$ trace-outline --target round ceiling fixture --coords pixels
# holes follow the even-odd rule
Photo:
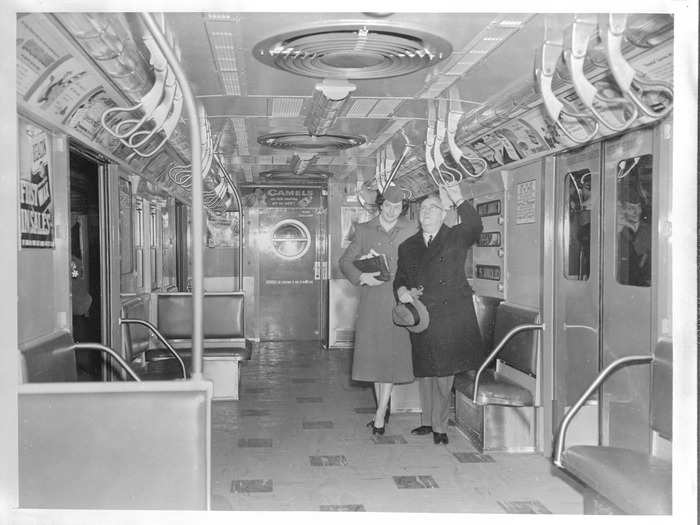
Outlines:
[[[295,150],[324,153],[348,149],[365,143],[365,138],[360,136],[340,135],[335,134],[313,135],[303,132],[279,132],[260,136],[257,140],[259,144],[278,149]]]
[[[331,79],[378,79],[409,74],[433,65],[451,55],[452,47],[448,40],[424,30],[384,20],[365,21],[335,21],[316,24],[270,37],[258,43],[253,49],[253,55],[263,63],[288,72],[308,77]]]

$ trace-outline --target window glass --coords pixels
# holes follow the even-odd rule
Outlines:
[[[296,259],[304,255],[309,249],[311,240],[310,233],[304,224],[298,221],[292,220],[285,220],[277,225],[272,236],[272,244],[273,248],[278,255],[285,259]]]
[[[625,285],[649,287],[651,280],[652,170],[652,155],[648,154],[623,160],[617,164],[616,183],[616,278],[619,283]]]
[[[590,273],[591,235],[591,210],[592,206],[591,193],[591,173],[589,168],[579,170],[566,173],[565,192],[566,211],[564,216],[565,256],[564,270],[566,279],[583,281],[588,280]]]
[[[133,220],[131,183],[125,179],[119,178],[119,228],[120,250],[120,272],[122,275],[130,273],[134,271],[133,254],[134,249],[133,234]]]

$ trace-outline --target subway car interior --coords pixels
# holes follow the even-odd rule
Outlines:
[[[2,502],[8,523],[125,523],[164,519],[221,523],[270,515],[321,521],[322,511],[367,512],[370,519],[512,519],[514,514],[585,516],[635,515],[672,523],[697,521],[696,194],[698,5],[690,0],[622,3],[615,13],[600,2],[586,12],[544,11],[537,3],[487,11],[438,3],[419,10],[331,9],[266,11],[250,3],[165,9],[58,9],[22,1],[2,22],[7,45],[16,56],[2,63],[16,102],[2,131],[17,159],[2,175],[4,296],[2,396],[9,432],[3,444]],[[449,394],[449,421],[444,442],[411,432],[422,423],[418,381],[394,385],[382,433],[371,430],[378,402],[372,384],[352,379],[361,290],[338,265],[359,224],[378,216],[385,191],[400,189],[405,220],[418,227],[424,197],[456,187],[483,225],[462,266],[487,354],[472,370],[459,371]],[[443,221],[451,228],[462,221],[452,206]]]

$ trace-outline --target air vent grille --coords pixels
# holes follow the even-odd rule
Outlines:
[[[259,144],[279,149],[298,150],[312,152],[329,152],[347,149],[365,143],[365,138],[358,136],[337,135],[329,134],[319,136],[298,132],[281,132],[260,136],[257,140]]]
[[[392,77],[412,73],[432,65],[449,56],[452,51],[450,43],[438,36],[418,29],[385,22],[372,23],[348,21],[317,25],[277,35],[264,40],[255,46],[253,53],[257,59],[273,67],[306,77],[337,79],[371,79]]]
[[[294,180],[310,182],[311,181],[325,181],[333,174],[327,171],[314,169],[307,169],[301,174],[296,173],[288,167],[284,169],[276,169],[260,172],[259,176],[264,179],[273,180]]]

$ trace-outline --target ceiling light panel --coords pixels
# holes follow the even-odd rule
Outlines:
[[[528,20],[534,16],[530,14],[509,14],[501,17],[501,18],[498,22],[498,26],[503,27],[514,28],[518,29],[522,27]]]
[[[238,28],[239,19],[235,17],[226,18],[221,17],[217,18],[210,18],[205,25],[212,55],[216,68],[221,80],[225,95],[240,96],[244,94],[244,83],[245,75],[244,64],[239,54],[239,50],[243,49]]]
[[[446,75],[456,75],[461,76],[478,62],[482,57],[478,55],[468,54],[461,58],[459,62],[458,62],[444,73]]]
[[[283,118],[291,118],[300,116],[301,110],[303,105],[304,99],[303,97],[277,97],[272,99],[272,106],[270,116],[274,118],[280,117]]]
[[[218,21],[228,21],[237,20],[236,16],[230,13],[216,12],[212,12],[210,13],[205,13],[204,15],[205,19],[209,20]]]
[[[357,118],[366,117],[370,111],[374,107],[377,102],[377,99],[371,99],[367,98],[365,99],[355,99],[352,105],[345,115],[345,117],[352,118]]]
[[[231,118],[236,139],[237,151],[239,155],[249,155],[249,154],[246,123],[244,118],[234,117],[236,118]]]
[[[369,114],[369,118],[385,118],[392,114],[398,106],[403,100],[397,99],[381,99],[374,107]]]
[[[241,89],[239,77],[236,71],[220,71],[219,74],[223,84],[225,93],[232,96],[241,96]]]

